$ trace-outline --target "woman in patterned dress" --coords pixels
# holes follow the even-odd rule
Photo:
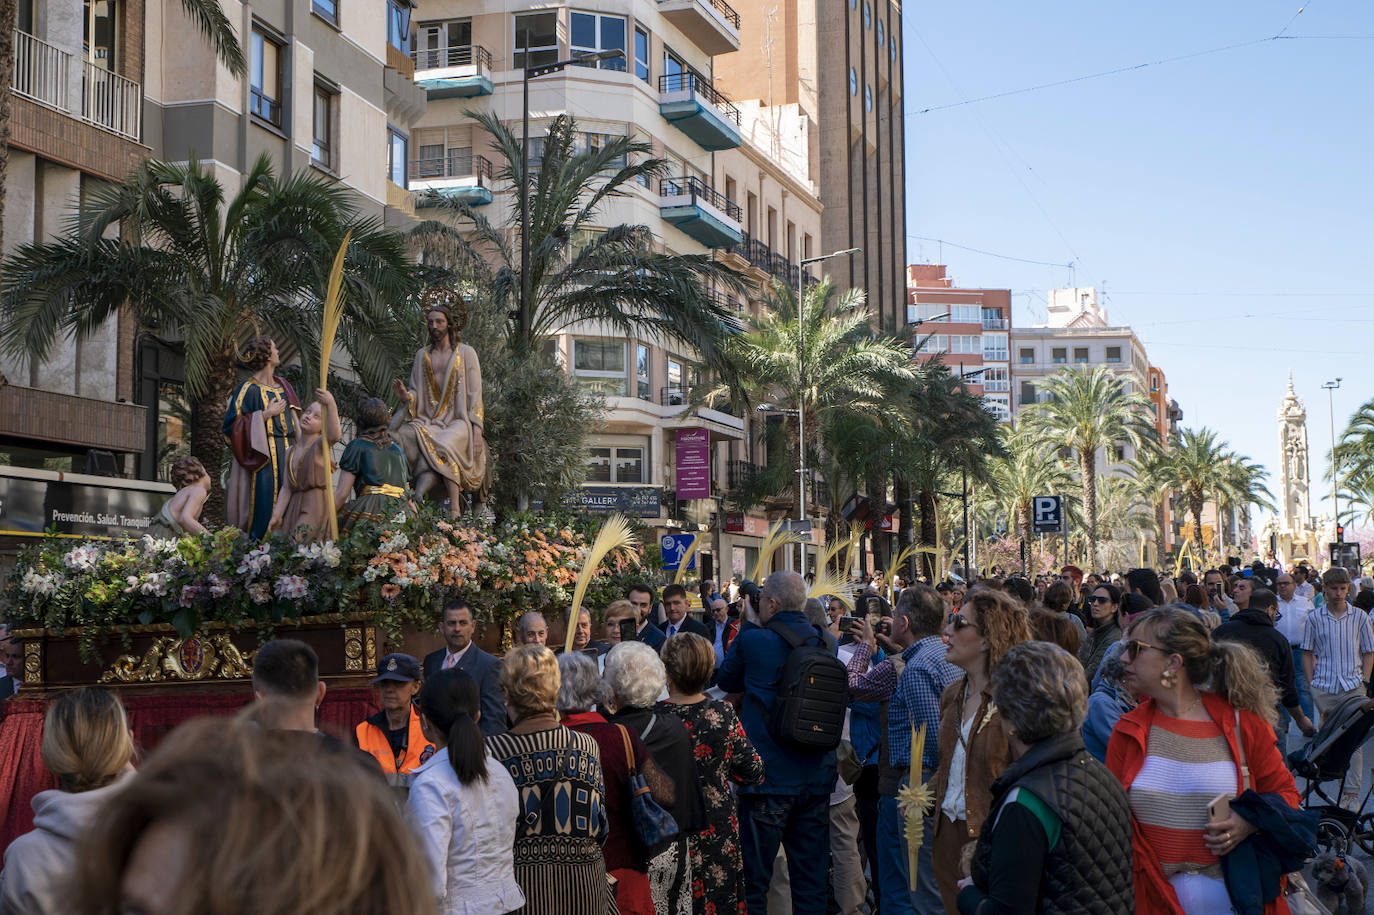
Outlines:
[[[561,680],[556,655],[538,643],[519,646],[506,654],[501,664],[500,683],[513,724],[508,732],[486,738],[490,754],[509,771],[520,797],[520,813],[514,841],[514,874],[527,903],[515,915],[618,915],[601,847],[609,831],[604,803],[605,789],[598,745],[594,737],[561,726],[555,709]]]
[[[669,638],[661,651],[667,674],[668,700],[657,705],[681,718],[691,737],[709,826],[689,839],[695,915],[747,914],[736,802],[731,782],[740,785],[758,785],[764,778],[763,764],[729,703],[707,698],[703,693],[714,671],[715,653],[709,641],[692,633],[679,633]]]

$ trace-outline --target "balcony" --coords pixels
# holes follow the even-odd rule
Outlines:
[[[743,239],[740,207],[717,192],[703,181],[695,176],[673,179],[663,179],[660,183],[660,210],[662,218],[705,246],[713,248],[728,247],[739,244]]]
[[[493,93],[493,81],[491,75],[491,55],[484,47],[473,45],[417,49],[410,53],[415,65],[414,84],[427,90],[429,99],[465,98],[489,95]]]
[[[77,57],[23,31],[14,30],[14,69],[11,86],[16,94],[136,142],[141,138],[142,97],[140,84],[112,72],[92,62],[80,60],[81,68],[76,70]],[[73,91],[73,81],[80,79],[79,96]]]
[[[746,478],[759,472],[761,467],[753,462],[737,460],[729,460],[727,464],[727,485],[729,489],[733,490],[738,488]]]
[[[410,189],[417,191],[416,206],[423,207],[435,204],[434,195],[475,207],[487,205],[493,200],[491,163],[484,156],[452,154],[442,157],[413,160],[410,167]]]
[[[998,331],[1004,331],[1009,329],[1009,321],[1004,318],[992,318],[984,317],[981,322],[981,326],[983,330]]]
[[[693,72],[662,75],[659,81],[660,98],[659,102],[661,115],[706,150],[712,151],[736,148],[741,145],[740,123],[741,119],[739,110],[703,76]]]
[[[723,0],[659,0],[658,7],[665,18],[708,54],[712,56],[740,50],[739,32],[740,26],[740,15]]]

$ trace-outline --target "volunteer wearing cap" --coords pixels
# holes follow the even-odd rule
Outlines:
[[[395,653],[384,656],[379,665],[380,674],[371,682],[377,691],[381,711],[367,718],[356,727],[356,735],[359,747],[377,759],[384,773],[389,775],[410,773],[434,754],[437,749],[424,738],[419,716],[413,705],[413,700],[419,690],[420,662],[408,654]]]

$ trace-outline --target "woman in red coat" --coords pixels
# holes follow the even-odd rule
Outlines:
[[[1138,707],[1121,717],[1107,745],[1106,764],[1127,789],[1132,811],[1136,911],[1145,915],[1221,915],[1232,911],[1219,860],[1257,831],[1237,813],[1213,821],[1207,807],[1219,795],[1238,796],[1246,790],[1278,795],[1295,808],[1301,804],[1292,779],[1274,742],[1273,727],[1278,698],[1261,659],[1250,647],[1232,642],[1212,642],[1198,617],[1186,611],[1160,607],[1134,621],[1123,656],[1126,672],[1125,685],[1143,699]],[[1288,910],[1282,894],[1265,908],[1266,915],[1281,915]]]

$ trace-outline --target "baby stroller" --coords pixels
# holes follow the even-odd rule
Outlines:
[[[1294,775],[1306,780],[1301,795],[1304,809],[1318,811],[1317,845],[1320,850],[1330,849],[1343,854],[1349,851],[1352,841],[1368,854],[1374,854],[1374,813],[1363,813],[1374,787],[1370,785],[1356,810],[1347,810],[1336,800],[1344,794],[1352,756],[1374,729],[1374,699],[1357,695],[1344,700],[1325,716],[1317,734],[1302,748],[1288,755],[1287,762]],[[1334,800],[1324,786],[1337,781]]]

